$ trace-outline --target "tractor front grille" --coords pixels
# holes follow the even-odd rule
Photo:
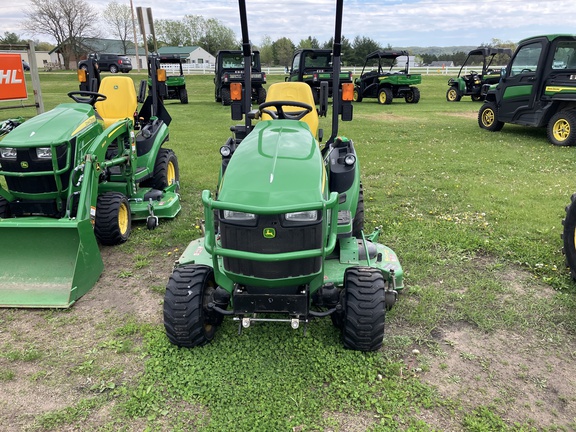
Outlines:
[[[287,222],[282,215],[258,215],[255,221],[250,224],[229,223],[220,216],[220,230],[222,246],[227,249],[264,254],[273,254],[323,248],[321,218],[315,222],[306,224]],[[227,271],[253,277],[267,279],[278,279],[308,275],[318,273],[321,268],[321,256],[316,257],[282,261],[268,262],[248,259],[224,257],[224,266]]]

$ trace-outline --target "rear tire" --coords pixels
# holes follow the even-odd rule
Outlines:
[[[460,91],[455,87],[450,87],[447,92],[446,94],[446,98],[448,102],[458,102],[460,101],[462,96]]]
[[[472,101],[479,102],[479,101],[483,101],[484,99],[484,97],[480,95],[471,95],[471,97]]]
[[[222,88],[221,91],[221,99],[222,105],[227,106],[231,105],[231,98],[230,89],[228,88]]]
[[[164,313],[164,323],[166,334],[172,344],[182,347],[193,347],[205,345],[214,339],[217,320],[208,315],[206,308],[216,287],[212,268],[201,265],[188,265],[174,269],[169,279],[166,289],[163,309]]]
[[[385,323],[385,284],[383,276],[380,270],[369,267],[351,267],[346,270],[344,281],[344,315],[342,325],[342,340],[345,348],[362,351],[374,351],[380,349],[383,343]]]
[[[9,201],[3,197],[1,195],[0,197],[0,218],[9,218],[10,216],[10,212]]]
[[[156,158],[153,175],[151,183],[152,188],[160,190],[164,190],[175,182],[179,182],[179,167],[177,157],[171,149],[160,148]]]
[[[379,90],[377,99],[380,104],[391,104],[393,99],[393,94],[391,89],[387,88],[383,88]]]
[[[548,123],[547,128],[547,135],[549,140],[553,145],[560,146],[572,146],[576,145],[576,114],[572,111],[560,111],[553,116]]]
[[[566,217],[562,220],[563,228],[562,238],[563,244],[562,252],[564,253],[567,267],[569,267],[572,279],[576,281],[576,194],[571,195],[571,203],[566,208]]]
[[[131,231],[131,214],[128,200],[125,195],[119,192],[108,192],[98,196],[94,229],[96,237],[101,244],[106,245],[115,245],[123,243],[128,239]]]
[[[416,87],[410,87],[411,91],[407,92],[405,96],[405,99],[406,103],[418,103],[420,99],[420,92],[418,88]]]
[[[188,104],[188,97],[187,90],[185,89],[180,89],[179,92],[179,97],[182,105],[183,104]]]
[[[261,87],[260,87],[256,89],[257,97],[257,101],[258,105],[259,105],[265,102],[266,100],[267,93],[265,88]]]
[[[115,74],[116,73],[118,72],[118,67],[115,65],[111,65],[109,69],[110,72]]]
[[[478,123],[481,128],[493,132],[499,131],[503,128],[504,124],[503,122],[497,120],[497,110],[496,106],[494,102],[486,102],[479,111],[478,116]]]

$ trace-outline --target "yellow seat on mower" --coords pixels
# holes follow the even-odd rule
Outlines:
[[[296,101],[305,103],[309,105],[313,108],[311,112],[305,115],[300,121],[306,122],[314,136],[318,137],[319,118],[311,88],[308,84],[301,82],[279,82],[271,85],[268,90],[266,100],[266,102],[275,101]],[[272,119],[269,115],[264,113],[262,117],[263,121]],[[294,111],[300,111],[303,109],[299,107],[294,107]],[[284,109],[289,112],[289,106]]]
[[[117,121],[127,118],[133,118],[137,108],[137,98],[134,83],[130,77],[120,76],[110,76],[102,79],[99,89],[99,93],[105,95],[108,99],[96,103],[95,108],[104,123],[104,128],[108,127]]]

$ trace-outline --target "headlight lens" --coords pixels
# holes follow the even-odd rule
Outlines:
[[[231,151],[230,147],[226,146],[222,146],[220,149],[220,152],[221,156],[226,157],[230,156],[231,152]]]
[[[284,214],[287,221],[296,222],[315,222],[318,218],[318,213],[315,209],[310,211],[306,211],[289,213]]]
[[[223,214],[225,220],[238,221],[248,221],[255,220],[257,215],[250,213],[239,212],[237,211],[225,210],[224,209]]]
[[[356,160],[356,158],[354,154],[349,153],[349,154],[346,155],[344,159],[344,162],[346,166],[352,166],[355,164]]]
[[[37,153],[37,157],[40,159],[51,159],[52,157],[52,151],[51,147],[40,147],[36,149]]]
[[[0,151],[0,155],[2,158],[11,159],[16,159],[17,155],[17,153],[15,148],[1,148]]]

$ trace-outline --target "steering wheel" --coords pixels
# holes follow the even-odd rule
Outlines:
[[[259,112],[268,114],[273,119],[281,119],[298,120],[302,119],[305,115],[309,113],[313,110],[312,106],[306,103],[297,101],[271,101],[269,102],[265,102],[259,105]],[[295,112],[285,112],[283,108],[288,106],[301,108],[303,109]],[[276,108],[276,112],[269,109],[266,109],[270,107]]]
[[[87,103],[93,106],[97,102],[101,102],[107,99],[107,97],[101,93],[89,91],[72,91],[67,93],[68,96],[78,103]]]

